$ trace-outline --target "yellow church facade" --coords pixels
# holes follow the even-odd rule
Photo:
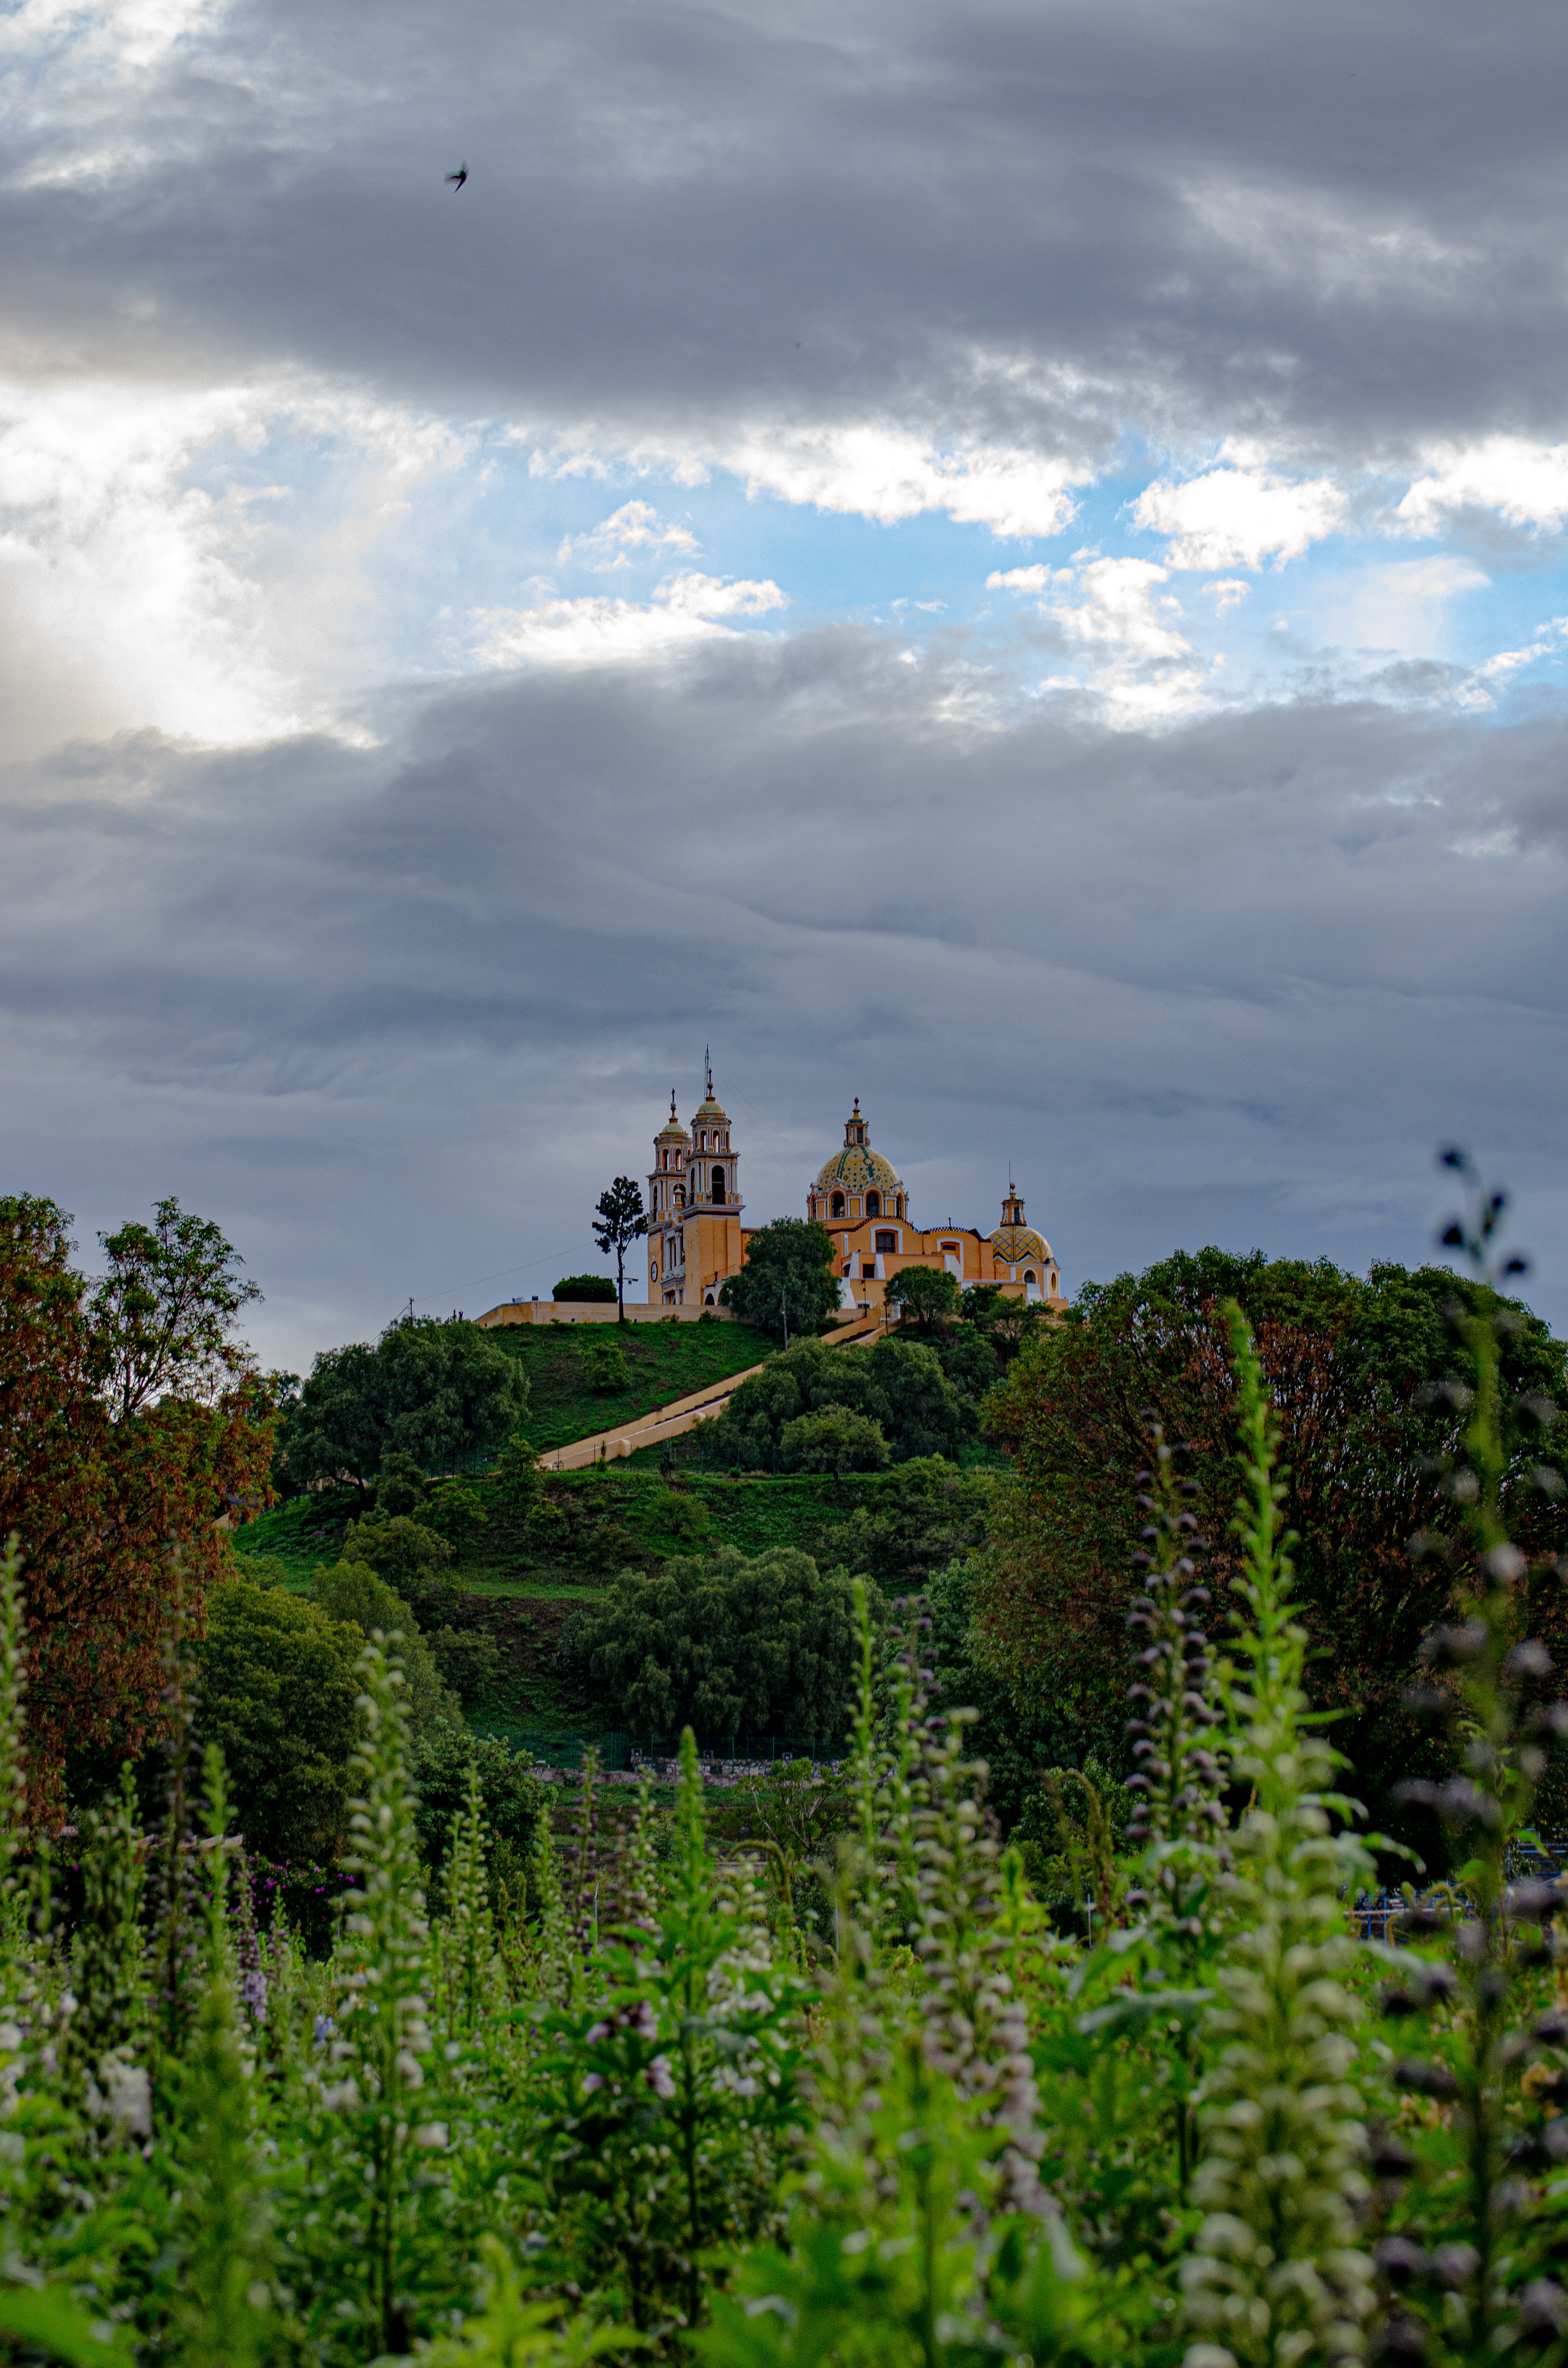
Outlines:
[[[894,1168],[869,1145],[869,1125],[857,1099],[839,1150],[824,1163],[808,1190],[805,1214],[822,1224],[834,1240],[843,1315],[869,1314],[884,1304],[888,1283],[905,1267],[923,1266],[954,1274],[962,1288],[994,1283],[1008,1298],[1055,1308],[1063,1307],[1057,1261],[1046,1239],[1026,1222],[1023,1201],[1009,1182],[1000,1224],[987,1233],[961,1225],[920,1226],[914,1220],[909,1194]],[[656,1137],[648,1194],[647,1304],[670,1309],[717,1305],[722,1282],[743,1266],[752,1228],[744,1224],[739,1180],[739,1156],[728,1117],[715,1095],[710,1069],[705,1097],[687,1129],[679,1121],[673,1095],[669,1118]]]

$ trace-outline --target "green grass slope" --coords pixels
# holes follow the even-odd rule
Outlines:
[[[634,1325],[562,1325],[497,1327],[488,1336],[521,1363],[530,1384],[530,1411],[525,1429],[536,1449],[553,1449],[636,1417],[756,1364],[777,1351],[778,1342],[737,1323],[699,1321]],[[588,1350],[608,1338],[621,1346],[631,1378],[630,1387],[611,1394],[596,1392],[588,1379]]]

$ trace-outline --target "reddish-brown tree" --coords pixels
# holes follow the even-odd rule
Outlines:
[[[54,1803],[67,1753],[88,1747],[140,1751],[159,1727],[162,1635],[174,1591],[183,1594],[187,1626],[200,1633],[207,1590],[227,1551],[218,1523],[267,1501],[273,1429],[272,1393],[232,1332],[237,1310],[255,1291],[236,1279],[237,1259],[217,1229],[163,1202],[151,1227],[133,1225],[103,1239],[108,1270],[95,1286],[73,1268],[70,1219],[47,1199],[0,1198],[0,1536],[20,1539],[28,1626],[28,1731],[36,1805]]]

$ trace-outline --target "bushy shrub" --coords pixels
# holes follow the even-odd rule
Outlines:
[[[589,1273],[562,1279],[553,1286],[552,1298],[555,1302],[614,1304],[617,1299],[616,1284],[612,1279],[597,1273]]]
[[[869,1350],[811,1340],[793,1345],[741,1384],[709,1433],[712,1452],[719,1460],[755,1469],[789,1469],[782,1436],[789,1424],[830,1406],[840,1406],[880,1427],[895,1460],[954,1452],[976,1429],[975,1408],[943,1372],[939,1358],[931,1347],[894,1337],[881,1339]]]
[[[493,1692],[499,1674],[501,1656],[495,1638],[484,1628],[447,1626],[431,1631],[425,1640],[441,1681],[455,1693],[465,1711],[486,1699]]]
[[[807,1472],[825,1471],[839,1478],[846,1472],[863,1472],[880,1469],[887,1463],[890,1451],[879,1423],[841,1405],[830,1403],[787,1423],[780,1433],[780,1452],[786,1468]]]
[[[623,1349],[616,1339],[607,1338],[590,1343],[585,1360],[585,1368],[589,1385],[597,1395],[616,1395],[631,1387],[631,1375]]]
[[[1376,1266],[1365,1280],[1317,1265],[1204,1250],[1083,1292],[1071,1323],[1042,1330],[987,1403],[986,1429],[1008,1451],[1011,1472],[997,1490],[993,1536],[977,1567],[976,1613],[983,1651],[1027,1723],[1058,1723],[1057,1759],[1074,1763],[1089,1751],[1115,1759],[1131,1554],[1140,1525],[1133,1476],[1146,1454],[1145,1413],[1194,1450],[1195,1522],[1219,1546],[1222,1578],[1236,1566],[1229,1542],[1236,1388],[1221,1308],[1233,1297],[1251,1322],[1279,1423],[1301,1612],[1321,1647],[1307,1679],[1319,1707],[1336,1715],[1335,1739],[1360,1767],[1376,1818],[1430,1851],[1441,1834],[1391,1797],[1399,1777],[1431,1773],[1428,1742],[1401,1701],[1415,1674],[1420,1640],[1446,1610],[1447,1575],[1410,1565],[1410,1538],[1437,1523],[1464,1414],[1444,1378],[1452,1369],[1460,1395],[1474,1384],[1442,1313],[1451,1304],[1505,1315],[1502,1488],[1509,1520],[1524,1549],[1549,1558],[1568,1547],[1568,1508],[1534,1486],[1534,1471],[1568,1450],[1565,1349],[1525,1307],[1446,1269]],[[1549,1599],[1536,1615],[1557,1649],[1568,1648],[1568,1614]]]
[[[446,1480],[432,1487],[423,1510],[425,1524],[447,1543],[459,1561],[472,1544],[488,1520],[480,1493],[474,1486],[456,1480]]]
[[[623,1571],[602,1611],[579,1615],[562,1637],[562,1656],[590,1680],[619,1724],[640,1734],[676,1735],[686,1725],[721,1742],[744,1730],[839,1742],[854,1673],[851,1592],[843,1571],[822,1573],[809,1555],[778,1547],[750,1560],[726,1547],[708,1560],[672,1559],[656,1576]]]

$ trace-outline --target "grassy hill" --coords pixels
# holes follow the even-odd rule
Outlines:
[[[536,1449],[551,1450],[651,1412],[661,1406],[743,1371],[776,1352],[779,1343],[738,1323],[699,1321],[695,1323],[522,1326],[494,1328],[488,1336],[521,1363],[530,1384],[530,1411],[525,1429]],[[593,1388],[587,1366],[592,1347],[612,1338],[622,1348],[631,1377],[631,1387],[610,1395]]]
[[[516,1727],[585,1725],[590,1731],[609,1722],[595,1705],[564,1692],[553,1661],[561,1630],[574,1612],[597,1600],[617,1571],[631,1565],[653,1569],[667,1561],[730,1545],[751,1556],[775,1546],[796,1546],[826,1565],[844,1561],[858,1512],[873,1519],[899,1488],[898,1470],[845,1477],[683,1473],[676,1487],[668,1487],[657,1471],[621,1464],[549,1477],[546,1491],[569,1525],[560,1552],[539,1555],[483,1479],[477,1483],[490,1518],[457,1570],[457,1623],[489,1629],[503,1651],[502,1677],[494,1697],[472,1710],[474,1724]],[[233,1540],[241,1562],[262,1556],[291,1585],[303,1586],[315,1565],[335,1561],[347,1522],[360,1511],[357,1492],[350,1489],[291,1498],[250,1524]]]

